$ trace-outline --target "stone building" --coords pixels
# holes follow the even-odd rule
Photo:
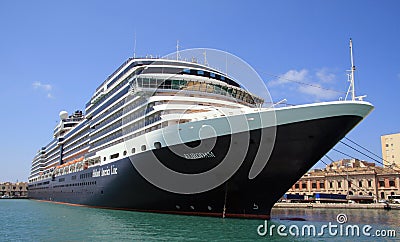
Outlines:
[[[381,136],[382,154],[383,162],[385,167],[388,166],[397,167],[395,168],[400,169],[400,133],[396,133],[394,134],[390,134]]]
[[[27,195],[27,189],[28,185],[27,182],[18,182],[14,183],[10,182],[2,182],[4,183],[0,183],[0,196],[7,196],[22,197],[26,197]]]
[[[387,200],[389,195],[400,195],[400,171],[392,168],[385,168],[377,166],[373,163],[362,161],[355,159],[343,159],[327,165],[324,169],[316,169],[307,173],[289,189],[287,193],[292,194],[297,194],[309,196],[312,196],[316,193],[341,194],[349,195],[351,197],[369,197],[376,202],[383,199]]]

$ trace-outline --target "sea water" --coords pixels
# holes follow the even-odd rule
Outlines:
[[[324,240],[333,241],[389,241],[400,240],[400,210],[346,209],[314,209],[310,208],[294,209],[272,209],[272,219],[268,221],[260,220],[215,218],[205,217],[148,213],[102,209],[74,206],[29,200],[0,199],[0,241],[320,241]],[[345,225],[357,226],[361,229],[365,226],[370,225],[369,236],[361,233],[345,235]],[[378,237],[373,233],[378,230],[383,231],[395,231],[396,235]],[[330,234],[328,230],[329,223],[336,228],[337,235]],[[307,230],[313,226],[317,229],[315,233],[307,234]],[[340,215],[346,215],[346,220],[337,221]],[[302,235],[301,231],[304,225],[306,234]],[[342,235],[338,232],[342,225]],[[324,233],[318,236],[322,228]],[[279,225],[281,231],[277,232]]]

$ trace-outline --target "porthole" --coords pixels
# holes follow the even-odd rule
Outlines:
[[[115,153],[115,154],[110,155],[110,159],[114,159],[119,157],[119,153]]]
[[[133,155],[136,151],[135,148],[132,148],[131,152]]]
[[[127,151],[124,151],[123,154],[125,157],[127,155]]]
[[[200,145],[201,141],[199,140],[195,140],[197,141],[192,141],[184,144],[188,146],[191,148],[194,148]]]
[[[160,142],[155,142],[154,145],[155,149],[160,149],[162,147]]]
[[[145,151],[146,149],[146,145],[142,145],[141,148],[142,151]]]

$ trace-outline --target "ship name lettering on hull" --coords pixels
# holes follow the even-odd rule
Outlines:
[[[108,168],[94,169],[92,173],[92,177],[98,177],[103,176],[116,175],[118,174],[117,171],[118,168],[113,165],[110,168],[106,167]]]
[[[211,150],[210,152],[194,153],[183,154],[186,159],[195,159],[210,158],[214,158],[215,156],[213,152]]]

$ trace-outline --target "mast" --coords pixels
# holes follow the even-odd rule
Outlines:
[[[345,100],[347,100],[347,98],[349,95],[350,93],[351,97],[351,100],[354,101],[355,101],[355,84],[354,77],[355,67],[354,63],[353,54],[352,40],[350,37],[350,50],[351,66],[351,70],[347,70],[351,73],[348,74],[348,80],[350,83],[348,90],[346,94]]]
[[[134,38],[134,45],[133,58],[136,58],[136,31],[135,29]]]
[[[177,40],[176,51],[176,59],[178,62],[179,58],[179,40]]]
[[[207,57],[206,49],[203,53],[204,57],[204,65],[207,66],[208,66]]]
[[[350,37],[350,48],[351,64],[351,87],[352,101],[355,101],[355,86],[354,77],[355,67],[354,63],[353,54],[352,39]]]

